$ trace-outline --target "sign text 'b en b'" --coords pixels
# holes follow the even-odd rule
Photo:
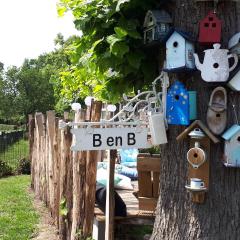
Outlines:
[[[94,150],[119,149],[142,148],[150,148],[151,146],[147,139],[148,130],[147,128],[129,127],[125,127],[123,128],[77,128],[71,129],[72,134],[74,134],[75,140],[71,148],[73,151]]]

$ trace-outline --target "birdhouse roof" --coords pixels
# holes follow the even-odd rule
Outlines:
[[[238,33],[237,33],[234,35],[232,37],[229,41],[228,46],[229,50],[230,49],[240,43],[240,32]]]
[[[172,19],[170,15],[164,10],[149,10],[146,15],[145,18],[144,22],[144,26],[147,26],[148,24],[150,14],[154,19],[154,22],[157,23],[172,23]]]
[[[168,40],[175,32],[182,36],[183,38],[189,41],[194,42],[195,40],[194,38],[190,33],[182,31],[182,30],[174,28],[172,28],[169,33],[167,39]]]
[[[177,137],[177,141],[183,140],[184,138],[188,137],[188,135],[192,130],[196,128],[200,128],[205,134],[206,135],[215,143],[218,143],[219,141],[219,139],[212,134],[209,130],[202,122],[203,121],[197,120],[196,120],[187,128],[178,136]]]
[[[221,21],[216,15],[213,11],[210,11],[207,16],[202,19],[201,22],[209,22],[209,17],[211,17],[215,20],[213,21],[216,21],[220,23]]]
[[[226,140],[230,140],[234,135],[240,131],[240,126],[236,124],[234,125],[229,129],[222,135],[222,138]]]

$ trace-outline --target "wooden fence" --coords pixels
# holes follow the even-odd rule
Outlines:
[[[86,237],[91,235],[94,215],[97,161],[101,159],[101,151],[92,151],[72,152],[70,148],[72,141],[72,135],[69,128],[62,130],[58,128],[59,119],[55,117],[54,111],[48,111],[45,116],[41,113],[36,113],[35,116],[29,116],[29,137],[31,165],[31,170],[32,188],[34,189],[35,195],[45,202],[54,220],[55,224],[59,228],[60,239],[65,240],[85,239]],[[82,111],[75,115],[75,120],[80,121],[90,120],[96,122],[100,120],[102,106],[102,102],[93,102],[92,107],[87,113]],[[67,120],[67,114],[65,114],[65,120]]]

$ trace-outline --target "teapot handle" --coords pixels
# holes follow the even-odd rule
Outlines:
[[[238,58],[237,54],[229,54],[228,56],[228,60],[230,58],[234,58],[234,63],[232,67],[230,67],[229,71],[232,72],[230,71],[234,70],[238,63]]]

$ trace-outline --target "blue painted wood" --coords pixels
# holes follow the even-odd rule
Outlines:
[[[188,91],[189,95],[189,105],[190,111],[189,115],[190,113],[189,118],[190,120],[194,120],[197,119],[197,106],[196,95],[197,95],[196,91]]]
[[[189,94],[187,90],[184,86],[183,84],[178,81],[176,81],[170,88],[167,94],[167,111],[166,115],[168,123],[168,124],[177,125],[188,125],[190,124],[189,101]]]
[[[240,126],[238,125],[233,125],[232,127],[225,132],[222,136],[225,141],[224,153],[225,157],[224,165],[227,167],[240,167],[240,138]]]

